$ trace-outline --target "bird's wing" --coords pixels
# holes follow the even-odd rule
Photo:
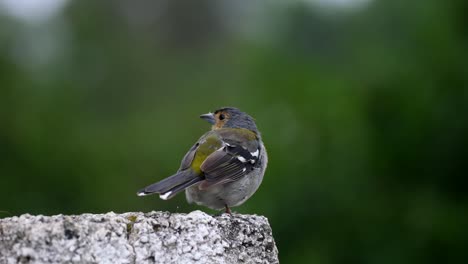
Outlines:
[[[210,131],[203,135],[191,148],[186,154],[182,160],[180,165],[179,171],[190,169],[196,172],[201,174],[201,170],[200,167],[204,160],[213,153],[220,148],[224,147],[224,143],[221,138],[217,133]]]
[[[199,142],[198,142],[191,147],[191,148],[185,155],[181,162],[181,164],[179,170],[180,171],[188,169],[192,163],[199,145]]]
[[[169,199],[174,196],[179,192],[190,186],[191,186],[205,180],[204,175],[200,168],[201,165],[205,159],[217,150],[224,147],[224,143],[218,134],[211,131],[202,136],[191,148],[184,157],[181,162],[181,165],[177,173],[158,182],[144,188],[137,193],[139,196],[155,193],[159,193],[161,198],[165,200]]]
[[[259,141],[253,132],[245,129],[225,129],[217,131],[217,134],[220,135],[222,142],[222,147],[210,154],[203,162],[200,167],[205,176],[205,180],[199,186],[201,189],[205,189],[211,186],[224,183],[235,181],[246,175],[248,173],[256,166],[259,156]]]

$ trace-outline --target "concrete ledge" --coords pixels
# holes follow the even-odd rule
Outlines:
[[[200,211],[195,211],[188,214],[173,214],[166,212],[134,213],[117,214],[112,212],[105,214],[97,214],[42,216],[23,215],[18,217],[0,219],[0,263],[166,263],[278,263],[278,252],[272,235],[272,231],[267,219],[261,216],[235,214],[231,215],[211,216]]]

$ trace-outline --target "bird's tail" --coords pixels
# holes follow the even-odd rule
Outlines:
[[[156,183],[150,185],[144,188],[137,192],[137,196],[143,196],[158,193],[161,199],[167,200],[173,197],[178,193],[204,179],[189,169],[185,171],[180,171],[175,174]]]

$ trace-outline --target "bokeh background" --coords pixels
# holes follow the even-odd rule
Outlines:
[[[140,1],[0,0],[0,218],[23,214],[68,214],[163,210],[174,212],[214,211],[186,203],[183,194],[166,203],[155,196],[141,198],[134,195],[138,189],[173,173],[187,149],[210,127],[197,116],[222,106],[235,106],[255,116],[269,151],[270,163],[262,186],[247,203],[235,209],[239,213],[264,215],[270,220],[283,263],[461,263],[468,258],[468,197],[466,176],[468,152],[468,1],[344,0],[239,1],[144,0]]]

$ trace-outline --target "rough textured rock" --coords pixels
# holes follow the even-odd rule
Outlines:
[[[72,216],[61,215],[53,216],[35,216],[29,215],[0,219],[0,263],[163,263],[278,263],[278,253],[268,221],[265,217],[253,215],[231,215],[211,216],[200,211],[195,211],[188,214],[173,214],[166,212],[134,213],[117,214],[113,213],[101,214],[87,214]]]

